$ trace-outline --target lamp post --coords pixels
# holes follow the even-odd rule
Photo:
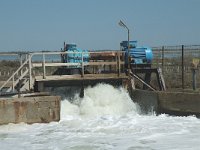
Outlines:
[[[128,73],[130,73],[130,59],[129,61],[130,47],[129,42],[130,40],[129,29],[125,24],[124,22],[120,20],[119,23],[120,26],[126,28],[128,33]]]

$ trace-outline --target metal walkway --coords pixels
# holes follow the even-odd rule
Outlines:
[[[21,66],[14,72],[10,78],[1,85],[0,90],[0,96],[4,93],[31,92],[29,91],[42,91],[45,86],[49,86],[80,85],[88,85],[100,82],[112,83],[120,84],[124,81],[121,80],[128,80],[131,78],[135,78],[144,84],[145,89],[149,88],[151,90],[157,90],[151,86],[149,82],[151,77],[151,73],[155,72],[157,74],[159,85],[160,90],[166,90],[163,77],[160,69],[147,69],[143,68],[139,69],[133,69],[131,74],[127,75],[125,72],[124,67],[123,52],[119,51],[111,52],[108,51],[104,52],[89,52],[94,56],[100,56],[89,62],[75,63],[68,63],[52,62],[46,61],[46,56],[50,56],[54,57],[56,55],[62,55],[70,52],[44,52],[26,53],[25,59],[20,61]],[[67,68],[73,68],[76,66],[80,66],[79,71],[80,69],[80,74],[62,75],[55,74],[47,75],[46,71],[48,67],[56,67],[62,69],[60,70],[64,70]],[[33,69],[40,68],[42,75],[38,76],[33,76]],[[145,73],[145,79],[140,78],[136,73]],[[37,60],[37,62],[33,61],[33,56],[40,56],[41,60]],[[82,58],[84,52],[81,52]],[[76,53],[81,53],[79,52],[73,52]],[[101,68],[101,71],[98,70]],[[103,58],[106,57],[106,59]]]

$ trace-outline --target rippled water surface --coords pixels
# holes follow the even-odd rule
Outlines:
[[[109,85],[104,85],[100,84],[95,87],[86,89],[84,98],[75,97],[72,103],[66,99],[62,101],[61,118],[60,122],[53,122],[49,124],[36,124],[28,125],[23,123],[19,124],[12,124],[0,126],[0,149],[5,150],[12,150],[10,149],[19,150],[25,149],[38,150],[65,150],[69,149],[76,150],[94,150],[98,149],[102,150],[106,149],[123,150],[149,150],[153,149],[158,150],[167,150],[171,149],[184,150],[200,150],[200,120],[193,116],[187,117],[175,117],[164,115],[156,116],[151,113],[148,115],[142,115],[137,105],[133,103],[126,92],[122,89],[116,89]]]

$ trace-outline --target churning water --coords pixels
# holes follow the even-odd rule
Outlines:
[[[23,123],[19,124],[12,124],[0,126],[0,150],[20,150],[24,149],[31,150],[69,150],[67,149],[76,150],[107,150],[111,149],[116,150],[167,150],[171,149],[182,150],[196,150],[200,149],[200,120],[193,116],[187,117],[175,117],[164,115],[157,116],[152,113],[148,115],[142,115],[138,106],[132,102],[125,90],[121,89],[117,89],[109,85],[100,84],[95,87],[85,89],[85,97],[82,99],[77,96],[74,97],[73,102],[70,102],[66,99],[62,101],[61,118],[60,122],[53,122],[49,124],[36,124],[28,125]]]

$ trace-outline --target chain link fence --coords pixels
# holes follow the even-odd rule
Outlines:
[[[162,68],[164,78],[165,78],[166,85],[168,89],[178,88],[189,89],[199,87],[200,89],[200,76],[199,71],[198,71],[200,67],[198,63],[200,62],[198,61],[193,61],[195,60],[199,60],[200,58],[200,45],[182,45],[178,46],[169,46],[153,47],[154,60],[153,61],[153,67],[158,67]],[[196,80],[195,84],[193,81],[195,81]]]

